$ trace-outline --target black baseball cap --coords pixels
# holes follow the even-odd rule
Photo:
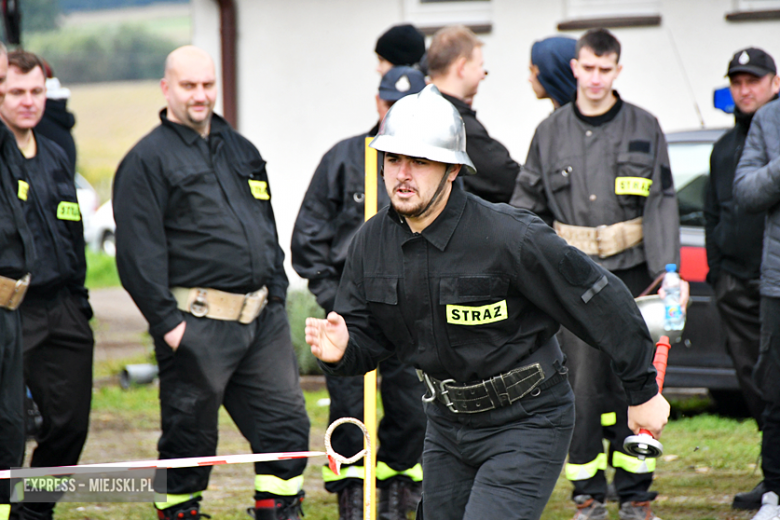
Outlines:
[[[774,59],[762,49],[750,47],[736,52],[730,62],[726,76],[730,77],[736,73],[743,72],[751,74],[758,77],[762,77],[768,74],[776,74],[777,71]]]

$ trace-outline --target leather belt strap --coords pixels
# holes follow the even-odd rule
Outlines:
[[[569,225],[556,221],[553,226],[557,234],[563,238],[570,245],[590,255],[606,258],[617,254],[642,243],[643,237],[642,216],[637,218],[607,226],[590,227]]]
[[[452,413],[479,413],[507,406],[529,394],[533,396],[539,395],[542,389],[548,388],[566,379],[566,374],[556,371],[552,377],[545,379],[544,371],[540,363],[533,364],[518,368],[475,384],[460,384],[451,379],[442,381],[432,377],[418,370],[418,375],[425,383],[428,390],[422,400],[429,402],[437,400],[445,405]]]
[[[257,291],[247,294],[236,294],[213,289],[172,287],[171,291],[180,310],[190,313],[194,316],[227,321],[237,321],[243,324],[248,324],[252,322],[260,315],[267,303],[268,295],[268,288],[264,286]]]
[[[22,302],[29,286],[31,275],[28,273],[18,280],[0,276],[0,308],[11,310],[17,309]]]

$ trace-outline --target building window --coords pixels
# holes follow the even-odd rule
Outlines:
[[[426,35],[432,35],[440,28],[448,25],[461,24],[466,26],[476,33],[489,33],[492,29],[492,0],[404,0],[405,20],[415,25]]]
[[[565,6],[566,20],[558,24],[558,30],[581,30],[602,27],[612,28],[625,27],[636,27],[657,26],[661,24],[660,7],[660,0],[565,0]]]
[[[780,0],[733,0],[734,10],[724,16],[729,21],[737,22],[744,21],[776,20],[780,18]]]

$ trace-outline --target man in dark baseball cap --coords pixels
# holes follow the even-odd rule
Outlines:
[[[744,206],[733,203],[732,189],[736,170],[753,117],[757,110],[775,98],[780,88],[780,78],[776,74],[775,60],[762,49],[750,47],[736,52],[729,63],[727,74],[734,103],[735,126],[715,143],[711,157],[711,173],[705,199],[705,236],[709,270],[707,281],[714,289],[717,308],[724,325],[727,349],[736,370],[738,380],[750,414],[762,429],[766,403],[753,378],[753,368],[758,358],[761,334],[759,316],[761,296],[759,292],[760,265],[762,256],[765,213],[749,213]],[[737,509],[758,509],[762,507],[762,498],[766,491],[763,480],[751,491],[736,494],[732,506]]]
[[[418,64],[425,54],[425,37],[417,28],[410,24],[395,25],[381,35],[377,41],[375,49],[379,62],[377,69],[380,75],[384,75],[394,66],[402,65],[411,66]]]
[[[736,52],[729,64],[728,70],[726,75],[731,78],[735,74],[742,72],[748,73],[758,77],[763,77],[769,74],[775,75],[777,71],[774,59],[766,52],[758,48],[751,47]]]

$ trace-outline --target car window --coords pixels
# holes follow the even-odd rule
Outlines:
[[[709,142],[673,142],[668,144],[670,164],[677,193],[680,218],[680,224],[684,226],[704,226],[704,218],[703,214],[705,191],[709,176],[710,160],[713,144]]]

